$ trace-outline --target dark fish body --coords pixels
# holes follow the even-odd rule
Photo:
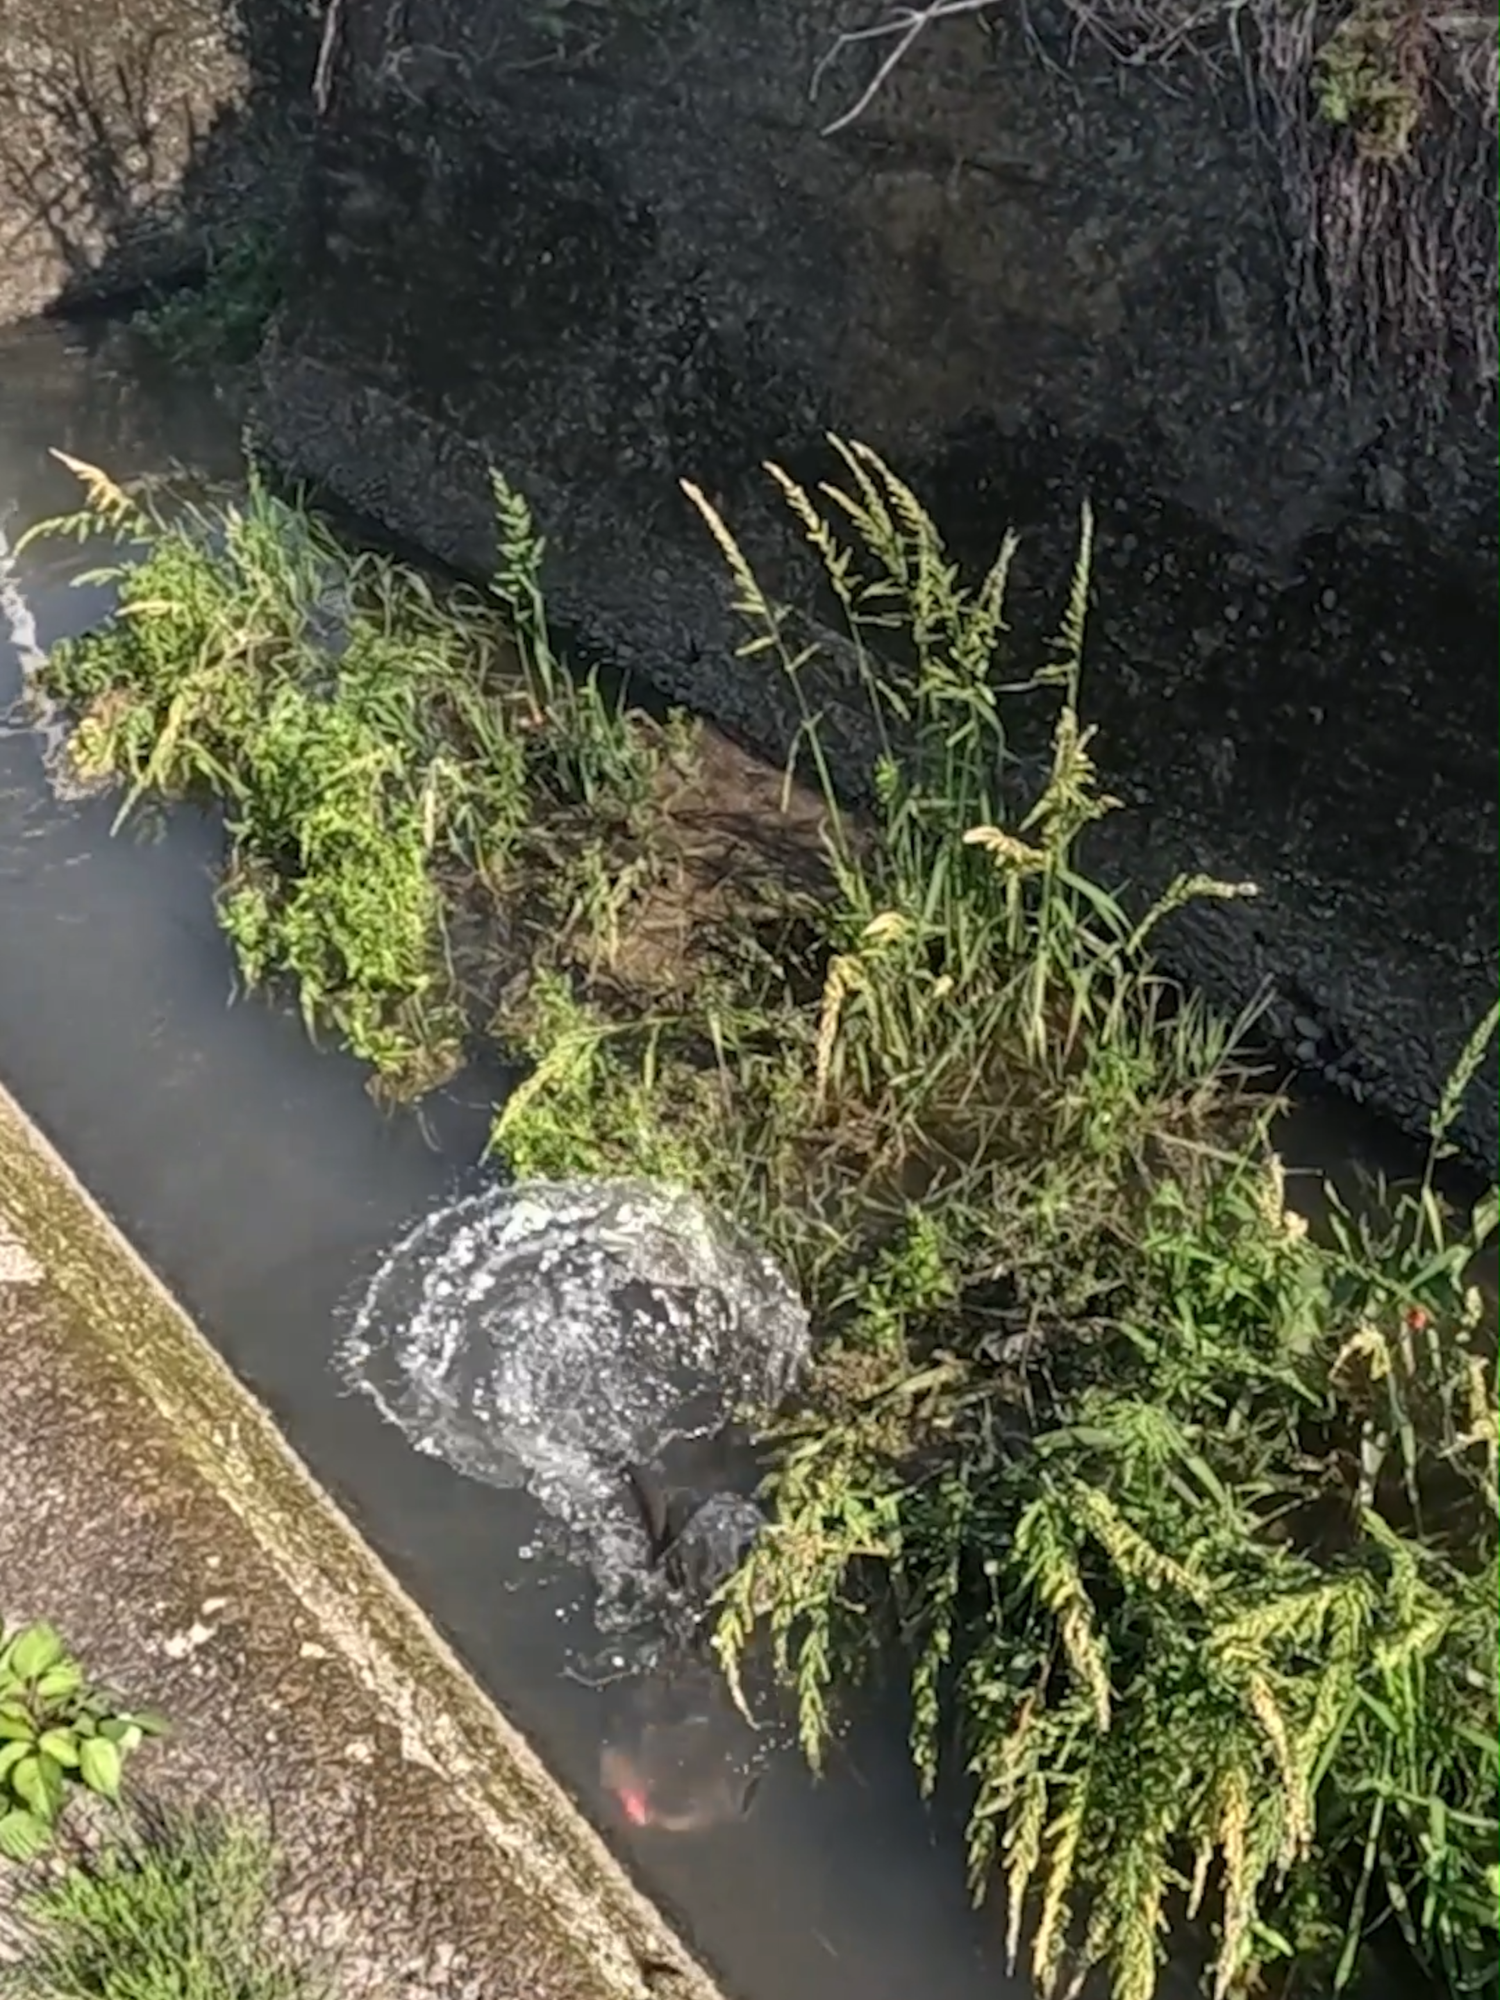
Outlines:
[[[652,1566],[660,1568],[686,1608],[700,1614],[742,1560],[766,1522],[764,1514],[752,1496],[761,1474],[761,1465],[748,1438],[730,1428],[706,1440],[684,1441],[673,1448],[672,1462],[662,1465],[628,1464],[622,1469],[646,1531]]]
[[[662,1569],[672,1587],[692,1611],[701,1613],[741,1562],[765,1525],[765,1516],[754,1500],[734,1492],[713,1492],[704,1497],[677,1487],[670,1487],[646,1467],[627,1466],[624,1473],[635,1497],[646,1531],[652,1565]]]
[[[671,1834],[699,1831],[741,1818],[754,1798],[761,1748],[755,1730],[738,1711],[703,1642],[707,1614],[715,1593],[737,1568],[767,1520],[748,1490],[760,1475],[751,1455],[728,1434],[676,1448],[671,1466],[628,1464],[622,1470],[644,1526],[651,1564],[665,1575],[671,1595],[669,1659],[657,1672],[624,1688],[621,1713],[601,1753],[601,1782],[629,1825]]]

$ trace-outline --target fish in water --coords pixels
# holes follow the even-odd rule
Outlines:
[[[631,1828],[673,1834],[701,1831],[745,1817],[759,1782],[754,1734],[733,1706],[720,1676],[700,1664],[683,1664],[633,1683],[625,1694],[623,1712],[601,1751],[600,1770],[602,1785]]]
[[[601,1754],[601,1782],[632,1827],[674,1833],[697,1831],[744,1816],[759,1782],[755,1733],[733,1703],[723,1677],[703,1655],[702,1626],[713,1595],[735,1570],[766,1521],[754,1499],[725,1482],[705,1491],[705,1480],[746,1483],[750,1462],[726,1435],[709,1445],[707,1462],[677,1468],[677,1474],[633,1463],[622,1469],[645,1528],[651,1564],[665,1574],[678,1613],[671,1660],[665,1668],[627,1687],[624,1716]]]
[[[646,1534],[650,1564],[663,1573],[681,1609],[700,1617],[767,1523],[756,1497],[765,1473],[764,1460],[746,1431],[730,1424],[703,1438],[674,1440],[653,1463],[629,1462],[621,1468]]]
[[[694,1618],[702,1617],[718,1590],[736,1570],[765,1525],[765,1516],[755,1501],[744,1494],[724,1490],[703,1494],[668,1484],[652,1470],[632,1463],[623,1472],[636,1500],[646,1530],[652,1565],[663,1571],[675,1595]]]

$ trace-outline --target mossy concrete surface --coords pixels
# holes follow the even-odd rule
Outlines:
[[[287,1447],[281,1435],[6,1092],[0,1087],[0,1347],[5,1383],[6,1452],[0,1455],[0,1614],[55,1621],[92,1670],[133,1703],[161,1709],[175,1725],[167,1742],[144,1749],[133,1770],[149,1792],[265,1811],[288,1861],[286,1915],[301,1933],[344,1954],[346,1993],[404,2000],[711,2000],[717,1991],[569,1801]]]

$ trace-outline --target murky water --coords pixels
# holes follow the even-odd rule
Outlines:
[[[110,835],[108,801],[56,798],[34,730],[0,731],[0,1072],[493,1692],[742,2000],[991,2000],[1028,1990],[1003,1972],[996,1918],[968,1910],[954,1829],[919,1806],[908,1767],[899,1698],[873,1708],[825,1784],[813,1784],[793,1755],[752,1756],[708,1687],[589,1674],[632,1611],[626,1578],[641,1574],[640,1535],[614,1476],[619,1460],[722,1421],[735,1386],[772,1391],[796,1372],[807,1330],[784,1286],[697,1214],[623,1214],[586,1189],[529,1209],[477,1164],[500,1079],[470,1072],[416,1117],[382,1118],[352,1064],[310,1048],[296,1018],[260,1003],[234,1006],[230,961],[210,906],[219,835],[195,812],[171,813],[157,837]],[[236,429],[206,396],[153,391],[110,340],[93,349],[50,327],[0,336],[0,526],[11,548],[29,521],[76,504],[74,483],[46,454],[53,444],[128,476],[179,460],[212,477],[234,472]],[[41,547],[0,571],[0,713],[16,694],[26,654],[104,614],[101,592],[68,587],[87,556]],[[1347,1156],[1350,1120],[1327,1110],[1295,1121],[1285,1142],[1292,1159]],[[508,1269],[503,1339],[492,1281],[497,1256]]]

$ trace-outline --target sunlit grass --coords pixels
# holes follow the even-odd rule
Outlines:
[[[539,607],[526,597],[529,515],[503,488],[499,594],[438,587],[418,570],[378,555],[352,553],[312,516],[273,493],[252,465],[244,499],[208,510],[133,497],[98,469],[65,459],[86,486],[84,509],[31,530],[34,536],[112,537],[123,553],[78,580],[112,587],[118,607],[108,624],[52,648],[42,686],[78,715],[69,750],[76,773],[123,786],[117,826],[147,799],[216,799],[223,807],[229,848],[217,909],[249,988],[287,980],[310,1030],[327,1029],[372,1071],[380,1094],[409,1099],[443,1082],[461,1063],[478,1004],[470,987],[485,969],[462,963],[451,934],[456,910],[477,904],[480,924],[566,863],[576,874],[579,827],[536,829],[536,802],[614,836],[635,832],[663,759],[684,751],[589,681],[576,685],[557,671]]]
[[[331,1966],[322,1966],[279,1934],[274,1906],[278,1858],[268,1839],[255,1827],[218,1822],[206,1815],[160,1810],[136,1812],[122,1836],[22,1897],[19,1950],[0,1970],[0,1993],[8,2000],[333,2000],[337,1986]]]
[[[1011,1942],[1048,1993],[1103,1965],[1119,2000],[1149,2000],[1172,1924],[1207,1925],[1220,1997],[1300,1969],[1324,1995],[1348,1985],[1372,1924],[1394,1931],[1458,1994],[1496,1975],[1496,1398],[1493,1350],[1467,1270],[1496,1212],[1451,1213],[1428,1176],[1313,1239],[1289,1213],[1244,1049],[1246,1030],[1173,987],[1152,956],[1158,930],[1188,903],[1254,892],[1189,873],[1147,905],[1090,874],[1089,829],[1112,810],[1082,713],[1093,525],[1086,512],[1052,642],[1018,641],[1007,625],[1013,539],[982,578],[965,580],[919,500],[873,452],[836,443],[840,478],[812,491],[771,470],[843,614],[842,651],[880,745],[865,814],[835,790],[808,678],[828,638],[764,591],[725,522],[692,487],[749,629],[744,671],[786,675],[802,706],[798,751],[826,832],[813,882],[698,879],[673,800],[694,769],[689,730],[656,725],[557,657],[541,591],[543,548],[523,499],[497,478],[498,571],[490,596],[445,592],[386,558],[356,557],[254,479],[244,505],[208,516],[149,513],[95,471],[79,533],[107,526],[128,544],[115,622],[54,652],[46,683],[77,710],[76,763],[125,785],[124,814],[149,795],[217,797],[230,829],[221,914],[248,982],[291,979],[311,1024],[329,1024],[397,1095],[429,1087],[481,1027],[525,1073],[495,1118],[492,1147],[519,1176],[648,1175],[702,1192],[782,1260],[809,1302],[820,1347],[797,1404],[766,1416],[772,1525],[723,1596],[715,1644],[732,1679],[753,1647],[770,1649],[815,1764],[824,1758],[849,1686],[895,1643],[909,1665],[912,1757],[925,1788],[954,1760],[969,1782],[972,1886],[1004,1888]],[[1478,1026],[1431,1126],[1436,1160],[1495,1029]],[[1018,705],[1044,707],[1051,753],[1035,777],[1009,752]],[[506,976],[467,972],[476,930]]]
[[[648,1171],[687,1181],[746,1220],[801,1282],[825,1340],[803,1399],[773,1420],[772,1526],[722,1598],[716,1646],[731,1677],[766,1643],[793,1700],[807,1756],[822,1762],[848,1686],[893,1637],[910,1659],[913,1757],[925,1787],[956,1751],[971,1784],[970,1871],[976,1894],[1003,1883],[1012,1945],[1049,1993],[1102,1964],[1120,2000],[1154,1992],[1171,1919],[1207,1921],[1217,1938],[1212,1990],[1240,1994],[1277,1964],[1341,1990],[1376,1909],[1457,1992],[1494,1971],[1494,1370],[1481,1356],[1466,1265],[1494,1215],[1451,1216],[1426,1186],[1390,1197],[1384,1231],[1341,1220],[1321,1246],[1285,1211],[1267,1131],[1274,1106],[1246,1091],[1244,1032],[1171,987],[1150,956],[1157,926],[1190,900],[1252,894],[1250,886],[1186,875],[1142,909],[1087,874],[1086,830],[1109,809],[1079,710],[1092,529],[1087,514],[1055,644],[1024,660],[1003,615],[1014,544],[974,586],[964,583],[919,501],[872,453],[839,446],[845,483],[810,493],[772,470],[843,611],[850,656],[880,742],[872,817],[852,817],[835,792],[813,707],[803,707],[801,751],[826,806],[828,894],[792,900],[777,962],[706,978],[697,1005],[648,1024],[575,984],[538,986],[533,1083],[499,1114],[495,1142],[523,1172]],[[689,488],[728,563],[755,670],[785,673],[800,696],[821,639],[762,589],[722,519]],[[1022,700],[1052,704],[1051,764],[1028,794],[1008,753],[1006,715]],[[1433,1129],[1440,1145],[1494,1028],[1477,1030]],[[1415,1508],[1422,1494],[1452,1487],[1441,1523]]]

